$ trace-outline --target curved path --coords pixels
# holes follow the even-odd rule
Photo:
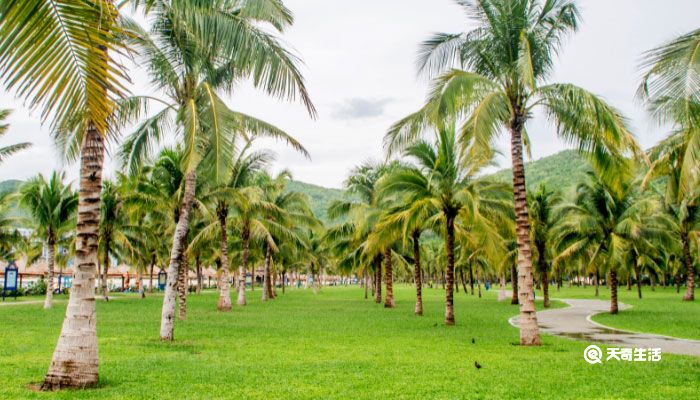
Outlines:
[[[588,300],[556,299],[567,303],[570,307],[537,312],[538,324],[543,332],[573,339],[591,342],[605,343],[622,347],[647,348],[660,348],[663,352],[700,357],[700,341],[676,338],[660,335],[630,332],[604,326],[591,320],[591,316],[609,310],[609,302],[600,300]],[[514,316],[509,321],[511,325],[518,327],[518,317]],[[630,306],[620,303],[619,306],[622,311]]]

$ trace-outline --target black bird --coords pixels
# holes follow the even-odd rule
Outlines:
[[[474,364],[474,365],[477,369],[481,369],[483,367],[477,362],[479,361],[475,361]]]
[[[472,345],[473,344],[475,344],[475,340],[473,337],[471,340]]]

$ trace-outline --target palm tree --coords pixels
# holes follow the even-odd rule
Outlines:
[[[474,178],[485,164],[482,159],[469,159],[464,157],[458,148],[454,129],[445,128],[437,132],[435,142],[418,141],[404,150],[403,155],[416,164],[412,166],[398,167],[382,179],[379,185],[381,194],[398,194],[404,196],[404,201],[413,208],[425,208],[424,215],[429,215],[428,220],[434,219],[443,225],[447,260],[445,279],[446,278],[445,325],[454,325],[453,291],[455,258],[455,229],[458,217],[462,220],[461,224],[469,229],[476,221],[484,222],[484,213],[495,213],[502,209],[499,205],[502,199],[503,186]]]
[[[101,286],[103,299],[108,301],[108,271],[110,267],[111,260],[110,256],[117,247],[131,247],[132,240],[126,235],[130,224],[124,203],[125,194],[121,192],[120,184],[108,180],[104,180],[101,199],[101,214],[99,238],[99,242],[103,257],[102,266]],[[120,179],[123,181],[127,178],[121,175]]]
[[[562,201],[561,196],[556,192],[548,190],[543,183],[538,188],[534,195],[528,201],[530,208],[530,217],[533,241],[537,252],[537,265],[543,292],[543,300],[545,309],[550,306],[549,289],[549,283],[550,277],[548,274],[550,267],[550,256],[549,233],[555,222],[554,217],[554,210]]]
[[[73,225],[78,203],[77,195],[72,189],[70,184],[64,185],[65,173],[59,172],[54,172],[47,182],[43,175],[39,175],[22,185],[18,194],[20,205],[26,209],[31,216],[32,226],[37,236],[41,238],[48,251],[48,274],[47,289],[44,308],[48,309],[52,307],[54,268],[56,260],[56,245],[58,241]]]
[[[459,133],[462,150],[474,157],[490,154],[489,150],[497,135],[506,130],[510,135],[518,250],[521,345],[540,345],[534,302],[529,217],[523,159],[523,143],[528,144],[526,125],[538,106],[542,107],[550,119],[554,121],[558,135],[591,156],[594,165],[603,171],[606,180],[614,180],[617,171],[625,166],[624,153],[629,149],[641,154],[620,113],[598,97],[573,84],[544,84],[553,69],[554,56],[559,52],[564,38],[578,27],[580,13],[572,0],[484,0],[480,1],[456,0],[477,27],[471,32],[456,34],[436,34],[424,43],[419,54],[420,71],[430,76],[436,76],[426,105],[418,112],[404,119],[391,128],[386,138],[386,145],[390,151],[398,150],[415,139],[425,127],[445,124],[445,116],[465,117]]]
[[[7,146],[0,147],[0,165],[8,157],[13,154],[19,151],[29,148],[32,144],[27,142],[23,142]],[[8,118],[11,113],[11,110],[5,109],[0,109],[0,137],[4,136],[8,132],[9,124],[3,122]]]
[[[555,263],[568,258],[583,261],[589,266],[601,266],[608,271],[610,277],[611,297],[610,313],[615,315],[618,311],[617,292],[619,268],[627,264],[636,265],[637,260],[630,260],[629,256],[637,257],[643,241],[660,242],[668,228],[664,221],[658,218],[660,208],[658,203],[654,198],[640,195],[637,185],[629,180],[620,182],[619,188],[612,188],[594,173],[588,172],[588,181],[578,184],[575,201],[571,204],[562,205],[556,218],[560,222],[553,230],[552,237],[556,238],[558,253]]]
[[[109,52],[122,48],[117,9],[111,0],[91,0],[79,2],[59,2],[52,0],[11,0],[0,3],[0,75],[9,89],[13,89],[27,99],[32,108],[42,107],[42,119],[50,120],[52,129],[60,138],[75,144],[66,154],[71,158],[79,152],[81,161],[77,225],[75,275],[64,322],[52,361],[42,387],[47,390],[64,387],[80,388],[95,385],[98,381],[98,360],[94,292],[94,282],[96,275],[101,183],[105,138],[114,131],[111,116],[115,108],[116,99],[122,94],[122,80],[127,79],[117,61]],[[78,135],[66,135],[71,131]]]
[[[212,178],[218,182],[225,182],[230,171],[237,138],[248,134],[282,136],[277,128],[254,118],[231,110],[221,98],[221,94],[231,92],[239,79],[251,77],[256,86],[275,96],[290,98],[300,97],[313,116],[314,110],[306,91],[303,80],[295,65],[296,59],[285,50],[275,37],[265,31],[268,27],[281,32],[293,22],[292,14],[276,0],[270,8],[255,2],[185,0],[177,2],[158,0],[145,0],[135,2],[144,6],[144,11],[160,23],[154,24],[148,34],[133,23],[129,27],[136,33],[134,44],[145,57],[154,86],[163,90],[168,97],[167,101],[155,100],[163,109],[140,124],[124,145],[122,156],[125,165],[140,165],[155,142],[159,141],[171,125],[176,127],[176,132],[184,144],[183,168],[186,173],[180,216],[173,240],[161,321],[161,340],[173,340],[176,278],[182,256],[191,207],[195,194],[198,165],[210,170]],[[146,105],[154,102],[154,98],[141,96],[128,99],[124,104],[125,118],[137,120]]]

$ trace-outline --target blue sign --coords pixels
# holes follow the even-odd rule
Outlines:
[[[71,278],[70,276],[63,276],[63,287],[64,289],[68,289],[72,287],[72,283]]]
[[[14,292],[16,300],[18,285],[18,269],[15,264],[13,259],[5,269],[4,277],[5,277],[3,286],[2,297],[3,301],[5,300],[6,292]]]
[[[159,290],[163,291],[165,288],[167,280],[167,275],[165,271],[161,270],[158,274],[158,284]]]

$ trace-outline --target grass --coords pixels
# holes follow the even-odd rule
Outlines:
[[[700,340],[700,301],[686,302],[681,301],[684,291],[683,287],[680,293],[676,293],[676,289],[671,287],[665,288],[658,286],[654,292],[647,286],[642,287],[642,299],[638,298],[636,286],[629,291],[623,286],[618,289],[618,301],[633,306],[615,316],[605,313],[596,315],[592,318],[594,321],[611,327],[639,332],[659,334],[676,337]],[[581,288],[575,287],[563,287],[560,293],[552,291],[551,296],[561,298],[589,298],[594,299],[594,287]],[[610,301],[610,292],[605,286],[601,286],[599,299]]]
[[[187,321],[177,323],[174,343],[160,343],[158,336],[162,298],[130,299],[98,304],[98,330],[101,362],[99,387],[87,391],[33,392],[28,385],[43,378],[57,339],[65,308],[65,302],[45,312],[39,304],[0,308],[0,399],[36,398],[45,399],[218,398],[274,399],[279,398],[367,399],[588,398],[672,399],[697,398],[697,383],[700,379],[700,359],[665,354],[659,363],[607,363],[589,366],[581,357],[586,343],[544,335],[541,348],[518,347],[518,333],[506,320],[517,313],[517,306],[497,302],[492,292],[481,299],[462,293],[456,294],[456,327],[442,326],[444,291],[425,288],[425,317],[413,316],[413,289],[400,285],[396,290],[396,309],[388,310],[363,298],[359,288],[326,288],[319,294],[295,289],[266,304],[259,301],[260,291],[249,292],[249,305],[226,314],[216,312],[216,293],[189,296]],[[475,360],[483,367],[475,369]]]

